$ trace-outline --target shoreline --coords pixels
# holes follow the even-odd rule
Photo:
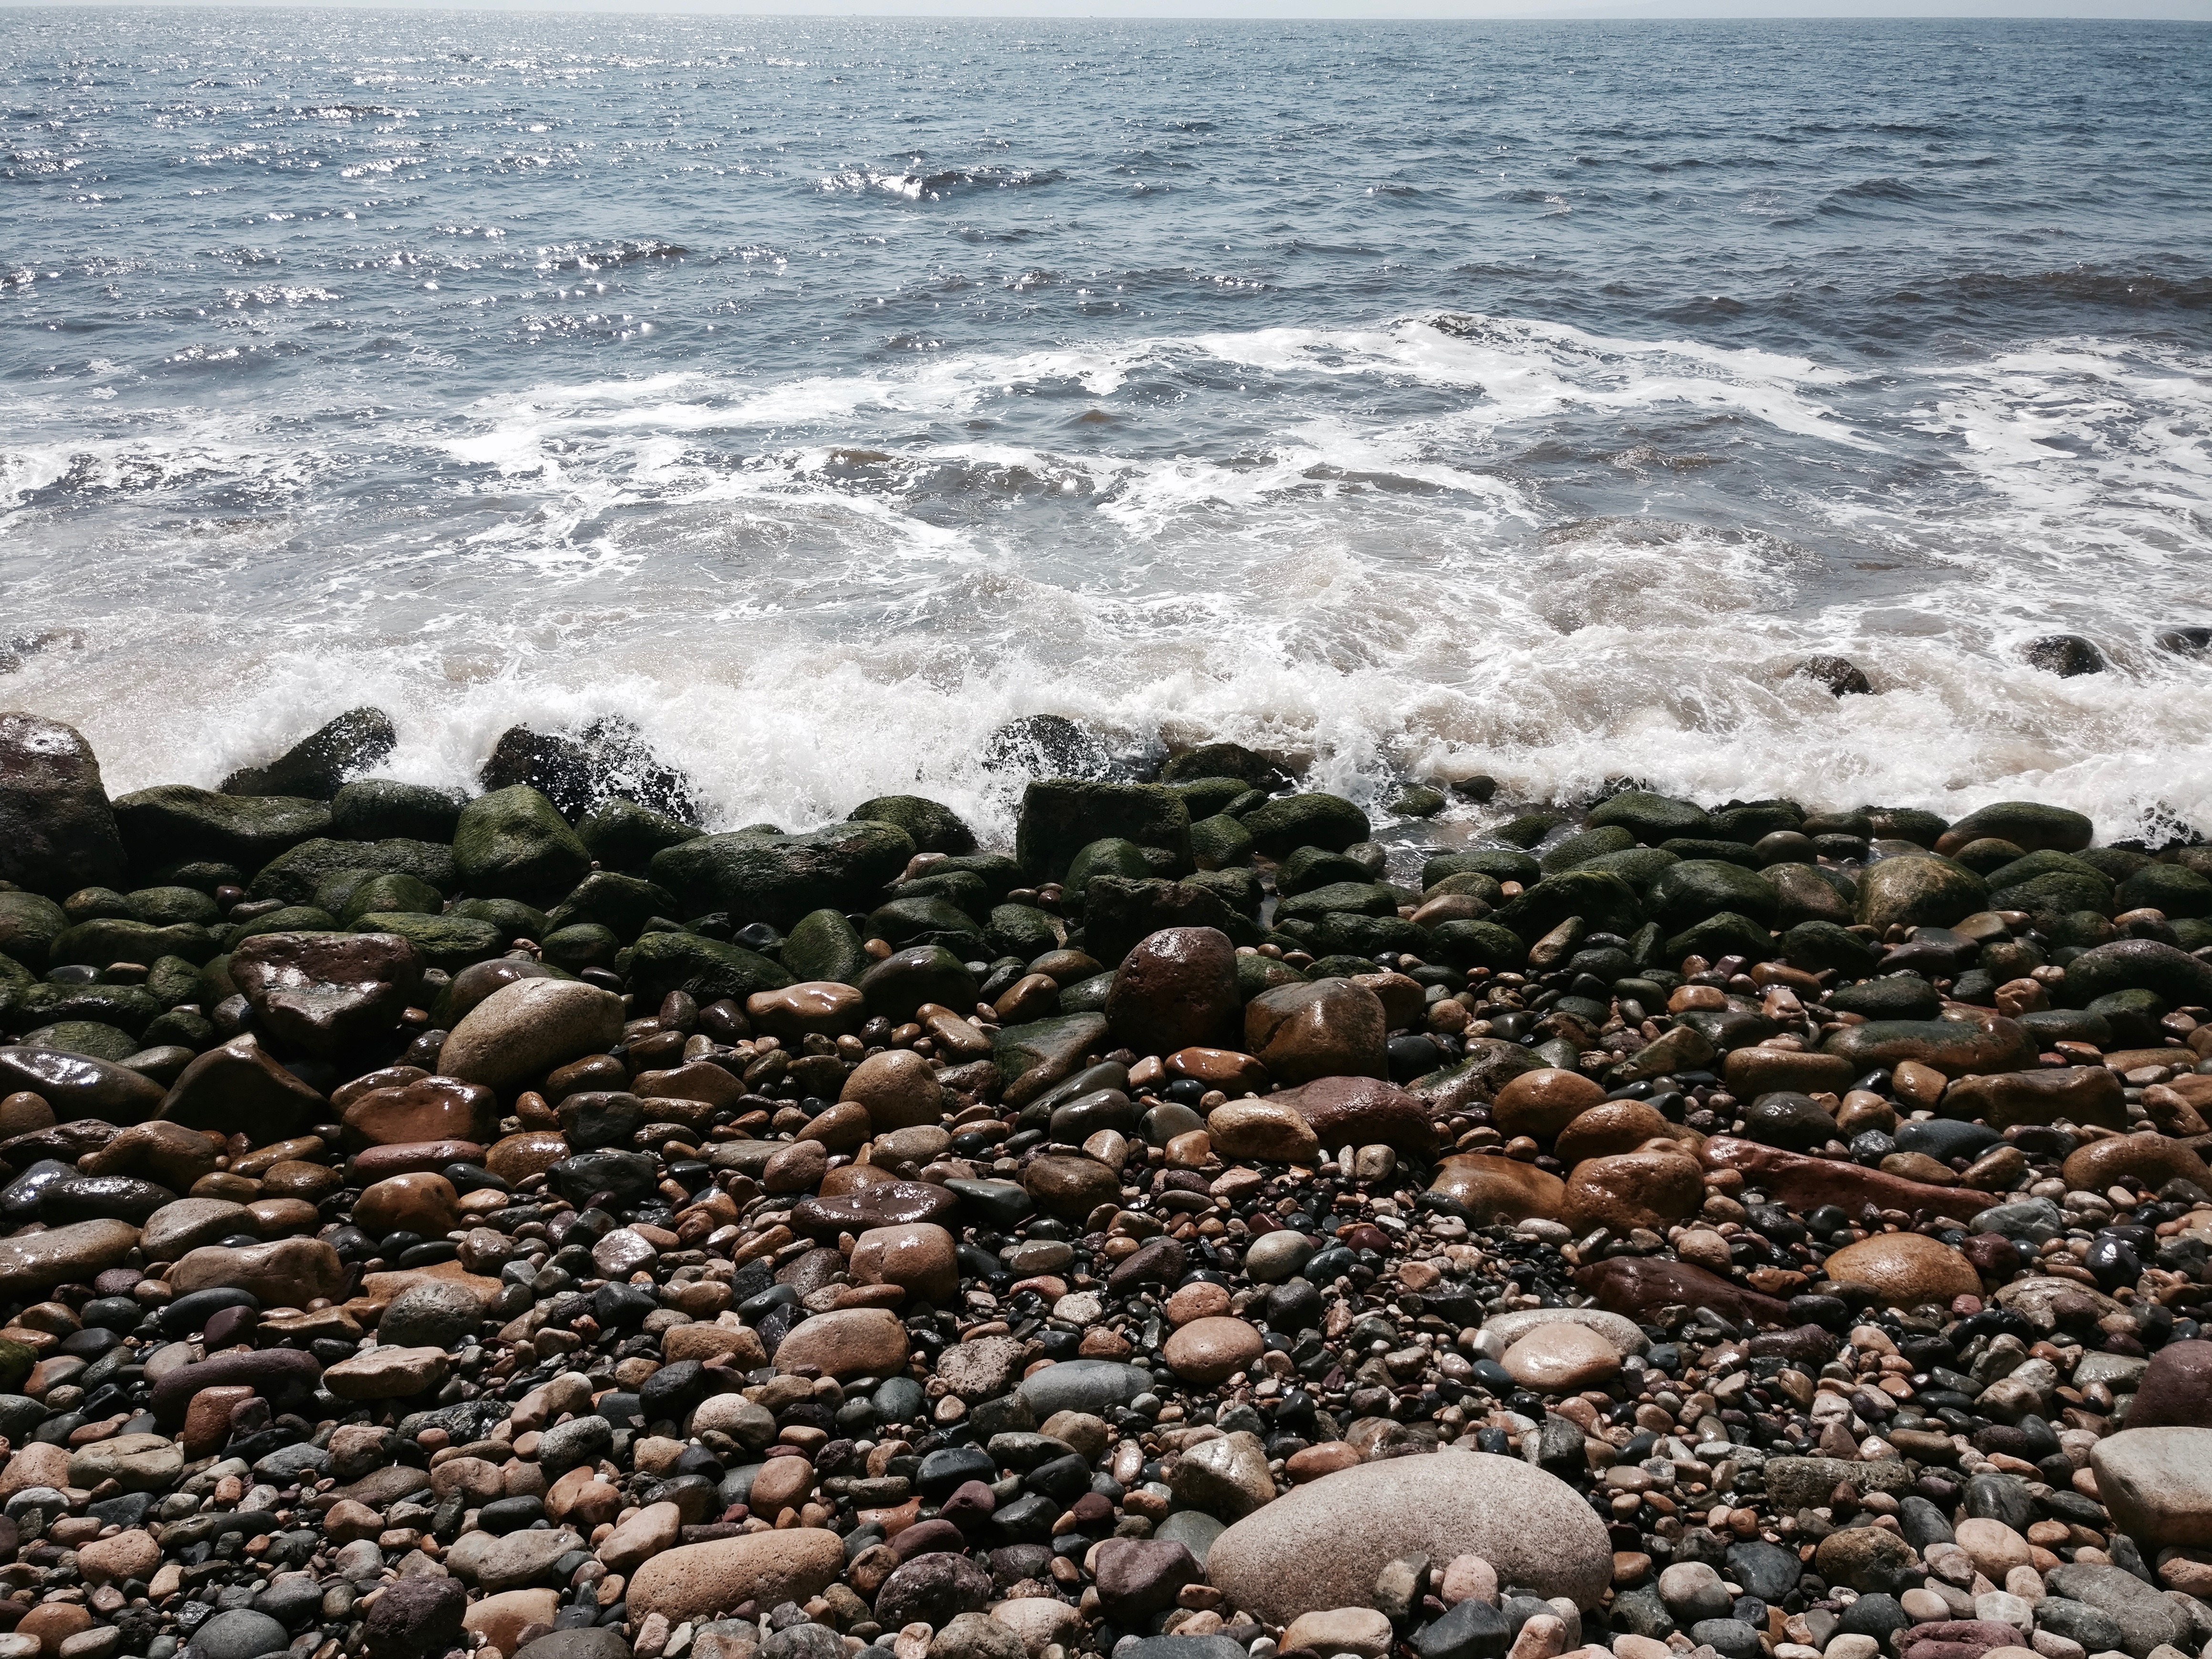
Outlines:
[[[878,796],[823,827],[699,832],[699,793],[622,722],[501,738],[471,799],[370,776],[398,734],[360,709],[210,791],[165,785],[109,799],[82,738],[33,715],[0,714],[0,1436],[1,1638],[46,1659],[412,1659],[457,1650],[542,1659],[2185,1659],[2212,1645],[2212,1343],[2200,1335],[2212,1218],[2212,846],[2105,843],[2081,814],[2033,803],[1809,814],[1786,799],[1707,806],[1634,789],[1492,825],[1478,843],[1392,860],[1366,811],[1231,743],[1187,747],[1138,781],[1066,720],[1008,726],[990,758],[1022,794],[1005,848],[923,795]],[[1412,822],[1451,801],[1416,782],[1389,804]]]

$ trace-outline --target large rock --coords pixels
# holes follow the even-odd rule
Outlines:
[[[2082,814],[2062,808],[2032,802],[2002,802],[1979,808],[1950,826],[1935,842],[1935,851],[1949,857],[1977,840],[1995,839],[2010,842],[2026,851],[2049,850],[2073,853],[2088,847],[2094,834],[2094,823]]]
[[[1878,1067],[1892,1068],[1905,1060],[1917,1060],[1953,1078],[2026,1069],[2035,1065],[2036,1049],[2033,1037],[2015,1022],[1994,1013],[1979,1013],[1972,1022],[1946,1020],[1871,1020],[1835,1031],[1823,1044],[1824,1052],[1847,1059],[1859,1075]]]
[[[1368,816],[1352,801],[1327,793],[1313,792],[1272,799],[1241,820],[1260,853],[1280,860],[1300,848],[1316,847],[1334,853],[1369,840],[1371,831]]]
[[[295,844],[328,835],[331,814],[325,802],[294,797],[240,797],[182,785],[163,785],[118,798],[113,804],[115,821],[134,870],[145,872],[193,860],[227,863],[246,871],[257,871]]]
[[[1085,1057],[1100,1047],[1108,1036],[1108,1022],[1102,1013],[1078,1013],[1000,1028],[993,1039],[993,1060],[1004,1081],[1003,1101],[1011,1109],[1024,1105],[1073,1073]]]
[[[2118,1075],[2102,1066],[2082,1066],[1985,1074],[1960,1079],[1945,1091],[1940,1107],[1945,1118],[1977,1119],[1997,1131],[2024,1125],[2049,1125],[2062,1121],[2117,1129],[2124,1128],[2127,1121],[2123,1088]]]
[[[2200,1427],[2212,1423],[2212,1340],[2190,1340],[2167,1344],[2150,1357],[2125,1419],[2130,1431],[2169,1426]]]
[[[2124,1650],[2138,1659],[2145,1659],[2158,1646],[2178,1647],[2191,1643],[2193,1623],[2190,1613],[2124,1569],[2112,1565],[2075,1562],[2061,1564],[2045,1575],[2050,1595],[2087,1604],[2111,1616],[2121,1627]]]
[[[263,865],[247,887],[248,897],[255,900],[276,899],[289,906],[307,906],[327,879],[349,872],[410,876],[443,893],[451,893],[459,884],[452,848],[444,842],[404,838],[391,838],[368,842],[326,836],[302,841]]]
[[[1370,1077],[1329,1076],[1269,1096],[1264,1103],[1272,1108],[1290,1107],[1308,1122],[1322,1146],[1332,1152],[1345,1146],[1389,1145],[1401,1152],[1426,1158],[1434,1151],[1435,1138],[1425,1106],[1416,1096],[1389,1083]]]
[[[247,939],[230,956],[229,975],[271,1036],[289,1049],[323,1058],[334,1058],[390,1034],[421,987],[422,957],[407,939],[385,933],[337,934],[261,934]]]
[[[126,880],[125,849],[106,794],[96,757],[87,741],[70,726],[33,714],[14,712],[0,714],[0,879],[58,900],[88,886],[122,887]]]
[[[1980,1293],[1980,1275],[1963,1254],[1939,1241],[1914,1232],[1876,1233],[1831,1255],[1825,1266],[1829,1279],[1838,1285],[1853,1286],[1870,1293],[1886,1305],[1907,1309],[1930,1304],[1946,1308],[1955,1297]]]
[[[1199,882],[1098,874],[1084,883],[1085,951],[1103,963],[1117,964],[1144,939],[1163,930],[1209,930],[1221,933],[1236,944],[1256,945],[1262,936],[1257,924],[1232,908],[1218,891]]]
[[[1327,1077],[1389,1078],[1386,1053],[1387,1021],[1381,1001],[1373,992],[1351,980],[1329,978],[1305,984],[1278,987],[1255,998],[1245,1007],[1245,1049],[1258,1058],[1273,1079],[1289,1085]]]
[[[0,953],[31,973],[45,971],[52,945],[70,929],[67,915],[57,902],[36,892],[0,890]]]
[[[27,1301],[60,1284],[89,1283],[99,1272],[119,1265],[139,1242],[139,1229],[120,1220],[100,1219],[83,1221],[0,1240],[0,1297]]]
[[[1565,1200],[1565,1182],[1559,1176],[1536,1168],[1534,1164],[1493,1154],[1477,1153],[1448,1158],[1440,1164],[1428,1193],[1459,1208],[1474,1225],[1510,1224],[1530,1218],[1558,1219]]]
[[[1881,860],[1868,867],[1858,878],[1857,921],[1884,929],[1893,925],[1948,927],[1988,907],[1988,890],[1980,876],[1947,858],[1906,855]]]
[[[1789,1309],[1784,1301],[1735,1285],[1728,1279],[1686,1262],[1623,1255],[1601,1261],[1576,1271],[1574,1281],[1605,1310],[1641,1321],[1650,1321],[1666,1307],[1709,1308],[1733,1321],[1770,1325],[1783,1322]]]
[[[1165,786],[1100,782],[1070,777],[1037,779],[1026,787],[1018,822],[1014,856],[1027,876],[1037,880],[1062,878],[1076,853],[1094,842],[1114,837],[1166,853],[1177,872],[1190,868],[1188,808],[1180,795]]]
[[[304,1307],[313,1298],[338,1297],[345,1284],[346,1272],[332,1246],[317,1238],[290,1237],[254,1245],[202,1247],[188,1253],[173,1266],[167,1281],[179,1296],[213,1288],[242,1289],[253,1295],[264,1306]]]
[[[1116,969],[1105,1012],[1114,1035],[1140,1054],[1165,1054],[1191,1045],[1231,1047],[1236,1039],[1240,1009],[1235,946],[1227,935],[1210,927],[1163,929],[1140,940]]]
[[[2122,990],[2148,990],[2175,1005],[2212,1004],[2212,966],[2172,945],[2153,939],[2127,939],[2093,946],[2067,964],[2062,999],[2069,1006],[2085,1007],[2099,998]]]
[[[901,1372],[909,1351],[904,1328],[894,1312],[882,1308],[854,1308],[816,1315],[791,1328],[775,1350],[775,1364],[787,1373],[806,1365],[820,1375],[842,1380],[860,1376],[890,1376]]]
[[[1699,1159],[1710,1169],[1734,1169],[1781,1202],[1803,1213],[1826,1204],[1836,1204],[1854,1213],[1865,1203],[1911,1214],[1923,1212],[1966,1221],[1997,1201],[1997,1196],[1966,1188],[1942,1186],[1835,1160],[1793,1152],[1733,1136],[1713,1136],[1699,1150]]]
[[[1420,1554],[1437,1563],[1476,1554],[1494,1566],[1501,1581],[1593,1607],[1610,1583],[1613,1554],[1605,1527],[1574,1488],[1517,1458],[1453,1451],[1394,1459],[1349,1468],[1296,1488],[1228,1528],[1208,1551],[1208,1575],[1240,1609],[1280,1626],[1308,1612],[1374,1604],[1376,1577],[1392,1560]]]
[[[220,786],[221,793],[245,796],[286,796],[329,800],[351,779],[383,761],[397,745],[398,733],[390,716],[374,707],[361,707],[342,713],[266,765],[243,768],[229,775]]]
[[[743,1002],[757,994],[784,988],[792,982],[787,972],[769,958],[740,946],[693,933],[658,930],[641,934],[629,955],[628,981],[640,1006],[656,1005],[672,991],[684,991],[702,1006],[726,998]]]
[[[60,1122],[94,1118],[112,1123],[132,1123],[159,1110],[166,1091],[145,1075],[103,1060],[40,1048],[0,1047],[0,1096],[28,1091],[45,1100]]]
[[[2149,1554],[2166,1547],[2201,1548],[2212,1545],[2212,1425],[2132,1428],[2099,1441],[2090,1453],[2099,1494],[2115,1522]]]
[[[1644,907],[1649,916],[1671,934],[1723,912],[1750,917],[1755,922],[1772,924],[1781,901],[1773,884],[1765,875],[1727,860],[1687,859],[1662,869],[1645,892]]]
[[[487,1086],[505,1096],[532,1084],[567,1061],[608,1050],[620,1037],[623,1016],[622,1000],[611,993],[583,982],[525,978],[501,987],[475,1007],[455,1026],[440,1054],[441,1073]]]
[[[188,1127],[226,1134],[247,1132],[261,1145],[292,1136],[328,1109],[322,1095],[268,1054],[252,1035],[243,1035],[196,1057],[179,1074],[161,1105],[161,1117]]]
[[[655,853],[647,869],[653,880],[675,895],[687,916],[726,910],[738,926],[760,921],[786,930],[815,910],[866,911],[878,901],[882,888],[902,872],[917,849],[904,830],[878,820],[834,824],[804,835],[785,836],[744,830],[700,837]]]
[[[843,1540],[824,1528],[800,1528],[754,1534],[678,1547],[651,1558],[631,1577],[626,1598],[633,1616],[642,1619],[658,1613],[673,1624],[727,1613],[750,1601],[766,1607],[793,1601],[803,1602],[823,1591],[839,1575],[844,1565]]]
[[[526,785],[518,784],[480,796],[462,809],[453,843],[457,873],[471,895],[514,898],[541,905],[563,896],[588,871],[592,859],[584,844],[546,796]]]
[[[1623,1237],[1637,1227],[1663,1232],[1668,1225],[1695,1212],[1704,1198],[1704,1175],[1697,1159],[1688,1151],[1668,1143],[1662,1149],[1644,1150],[1585,1159],[1573,1169],[1567,1182],[1559,1218],[1577,1234],[1601,1225]]]

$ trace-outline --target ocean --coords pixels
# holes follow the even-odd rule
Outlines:
[[[980,763],[995,726],[1039,712],[1082,722],[1131,765],[1204,738],[1237,738],[1377,804],[1402,780],[1494,775],[1504,801],[1571,800],[1617,777],[1696,796],[1966,809],[2025,795],[2091,812],[2103,837],[2212,823],[2212,659],[2161,647],[2159,633],[2212,622],[2212,28],[2176,23],[1969,21],[1480,24],[925,21],[196,9],[0,9],[0,702],[72,721],[94,742],[112,789],[216,781],[361,702],[397,720],[396,776],[463,784],[504,729],[623,715],[696,781],[714,824],[821,823],[884,791],[932,793],[1004,833],[1013,785]],[[2026,642],[2057,632],[2092,640],[2107,672],[2062,679],[2023,660]],[[1815,653],[1850,657],[1876,690],[1839,698],[1792,670]]]

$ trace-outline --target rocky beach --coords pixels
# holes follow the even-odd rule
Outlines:
[[[917,794],[855,801],[838,823],[708,830],[692,783],[617,721],[501,737],[469,797],[379,777],[392,723],[363,708],[211,788],[172,783],[110,798],[84,738],[31,713],[0,720],[0,1659],[2195,1659],[2212,1644],[2212,1343],[2200,1331],[2212,1239],[2212,846],[2099,841],[2089,817],[2034,801],[1995,800],[1953,822],[1918,809],[1681,799],[1626,777],[1586,799],[1510,803],[1487,777],[1407,777],[1366,805],[1302,783],[1293,758],[1213,742],[1125,764],[1066,720],[1032,717],[995,735],[989,762],[1018,793],[1010,847]]]

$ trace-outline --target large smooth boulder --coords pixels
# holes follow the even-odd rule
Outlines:
[[[246,796],[286,796],[328,800],[348,781],[386,758],[397,745],[398,732],[389,716],[379,708],[364,706],[342,713],[271,762],[234,771],[220,786],[221,793]]]
[[[537,1081],[555,1067],[591,1054],[606,1052],[620,1037],[623,1018],[622,1000],[611,992],[579,981],[524,978],[501,987],[468,1012],[448,1036],[439,1058],[440,1073],[508,1095]]]
[[[74,728],[26,712],[0,713],[0,879],[57,899],[90,886],[122,887],[127,866],[124,844],[104,788],[96,755]]]
[[[147,872],[194,860],[228,863],[246,871],[257,870],[297,844],[328,834],[331,815],[325,802],[295,797],[240,797],[182,785],[161,785],[119,798],[112,804],[116,823],[134,871]]]
[[[2099,1494],[2118,1526],[2150,1554],[2165,1547],[2212,1547],[2212,1425],[2134,1428],[2100,1441],[2091,1450]]]
[[[1235,946],[1226,934],[1212,927],[1177,927],[1160,930],[1140,940],[1116,969],[1105,1012],[1114,1035],[1141,1054],[1166,1054],[1188,1046],[1232,1047],[1241,1012]]]
[[[806,1601],[836,1579],[844,1565],[843,1540],[825,1528],[799,1528],[756,1534],[681,1547],[654,1556],[640,1566],[628,1586],[627,1601],[634,1614],[641,1619],[659,1613],[672,1624],[732,1612],[748,1601],[771,1607],[788,1601]]]
[[[1018,819],[1014,857],[1032,879],[1058,879],[1065,875],[1076,853],[1101,839],[1117,838],[1168,854],[1176,872],[1190,869],[1189,836],[1190,817],[1187,804],[1173,789],[1159,785],[1112,783],[1069,777],[1039,779],[1027,785]]]
[[[1325,1077],[1364,1077],[1387,1079],[1387,1020],[1381,1001],[1373,992],[1351,980],[1331,978],[1309,983],[1279,987],[1253,999],[1245,1007],[1245,1050],[1259,1059],[1273,1079],[1291,1085]]]
[[[261,1145],[293,1135],[327,1109],[323,1096],[265,1052],[253,1036],[246,1033],[198,1056],[179,1074],[161,1103],[160,1115],[165,1120],[228,1135],[245,1131]]]
[[[656,1006],[672,991],[684,990],[702,1006],[726,998],[742,1002],[758,993],[782,988],[792,982],[787,972],[769,958],[740,946],[693,933],[658,930],[642,934],[629,955],[628,981],[639,1006]]]
[[[1858,878],[1857,921],[1884,929],[1893,925],[1947,927],[1988,907],[1988,890],[1981,877],[1947,858],[1906,855],[1884,859],[1869,866]]]
[[[1593,1607],[1611,1582],[1612,1552],[1605,1526],[1573,1487],[1520,1459],[1454,1449],[1435,1455],[1389,1459],[1346,1468],[1294,1489],[1231,1526],[1213,1542],[1208,1555],[1209,1577],[1238,1607],[1274,1625],[1286,1625],[1304,1613],[1374,1604],[1376,1577],[1392,1560],[1420,1554],[1437,1563],[1476,1554],[1494,1566],[1501,1581]]]

